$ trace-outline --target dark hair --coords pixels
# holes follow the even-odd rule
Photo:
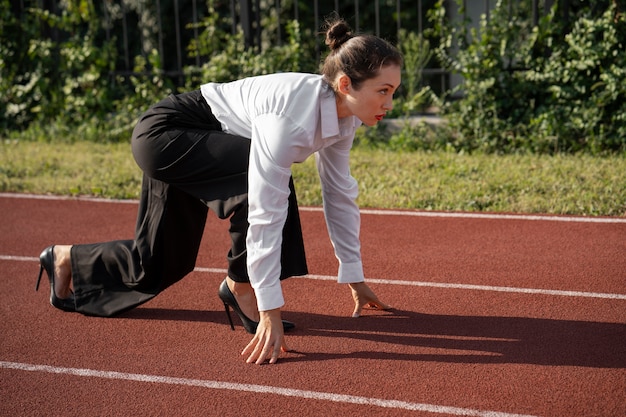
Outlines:
[[[347,23],[342,18],[334,17],[326,21],[326,38],[325,42],[329,47],[331,51],[322,64],[321,73],[329,84],[336,90],[335,81],[339,73],[344,73],[349,77],[354,88],[358,90],[362,82],[377,76],[383,67],[391,65],[403,66],[403,58],[399,50],[388,42],[378,37],[371,35],[353,35]]]

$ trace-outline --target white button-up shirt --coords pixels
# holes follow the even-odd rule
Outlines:
[[[357,183],[350,173],[349,154],[357,127],[362,123],[354,116],[338,119],[335,94],[319,74],[280,73],[248,78],[228,83],[209,83],[201,86],[201,92],[225,131],[251,139],[251,145],[248,180],[249,226],[247,237],[247,264],[250,281],[256,293],[259,311],[263,311],[283,307],[284,301],[280,281],[280,266],[282,231],[287,214],[291,165],[303,161],[314,153],[321,182],[325,216],[329,234],[339,264],[338,283],[352,283],[364,281],[359,239],[360,213],[355,201],[358,193]]]

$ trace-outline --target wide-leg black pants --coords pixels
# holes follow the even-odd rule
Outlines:
[[[133,155],[144,174],[134,239],[88,244],[73,245],[71,253],[73,286],[77,311],[88,315],[111,316],[135,307],[147,301],[191,272],[194,268],[209,208],[221,219],[229,219],[232,245],[227,255],[229,276],[236,281],[249,282],[246,265],[247,205],[247,177],[250,140],[222,132],[220,123],[213,117],[211,110],[199,91],[189,93],[170,96],[148,110],[141,118],[134,130],[132,140]],[[281,278],[307,274],[307,268],[297,203],[292,180],[288,215],[283,230]]]

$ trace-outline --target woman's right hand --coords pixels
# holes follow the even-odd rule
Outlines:
[[[349,284],[355,305],[352,317],[359,317],[363,308],[370,308],[384,310],[390,310],[391,306],[381,301],[365,282],[360,282],[358,283],[353,283]]]
[[[256,333],[251,341],[244,349],[240,355],[247,356],[246,363],[252,363],[261,364],[268,358],[270,364],[276,363],[281,353],[288,351],[285,341],[284,332],[280,309],[260,311],[260,319]]]

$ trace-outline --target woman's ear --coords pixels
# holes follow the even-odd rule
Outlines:
[[[337,82],[337,86],[338,92],[343,93],[341,94],[347,95],[349,94],[351,87],[351,80],[346,74],[342,74],[338,77]]]

